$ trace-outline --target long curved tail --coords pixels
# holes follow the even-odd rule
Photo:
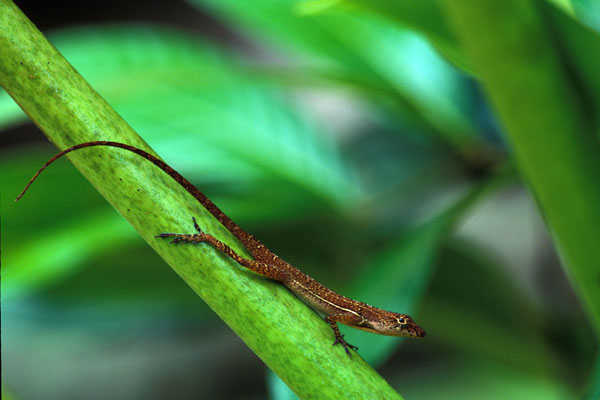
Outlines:
[[[154,164],[172,178],[184,188],[193,196],[222,224],[241,242],[256,259],[260,259],[269,255],[263,253],[262,249],[266,249],[259,241],[250,234],[243,230],[224,213],[209,199],[184,177],[159,158],[147,152],[136,147],[118,142],[108,141],[92,141],[79,144],[66,149],[62,151],[47,161],[30,180],[21,193],[17,196],[16,201],[20,200],[29,188],[41,173],[56,160],[69,153],[84,148],[98,146],[103,146],[120,148],[137,154]]]

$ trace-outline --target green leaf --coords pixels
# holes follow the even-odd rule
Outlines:
[[[596,133],[600,138],[600,77],[598,73],[600,69],[600,34],[590,29],[568,15],[551,7],[547,7],[549,21],[560,34],[555,39],[560,49],[561,62],[567,66],[569,74],[567,76],[571,82],[572,87],[581,93],[583,107],[587,108],[585,115],[586,122],[595,129]]]
[[[496,109],[509,141],[520,172],[531,188],[545,217],[565,266],[575,284],[597,333],[600,333],[600,293],[597,282],[600,271],[600,193],[600,146],[597,135],[587,124],[581,105],[585,103],[585,99],[578,97],[558,59],[557,50],[548,39],[539,10],[533,3],[516,0],[499,3],[487,0],[477,2],[444,0],[445,9],[476,70],[481,77],[488,96]]]

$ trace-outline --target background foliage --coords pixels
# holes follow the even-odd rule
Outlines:
[[[588,254],[586,265],[569,262],[560,267],[542,221],[581,215],[593,223],[595,216],[584,211],[598,187],[579,177],[594,176],[594,163],[573,170],[569,142],[552,158],[519,158],[524,151],[514,126],[535,131],[549,109],[579,123],[569,136],[594,138],[586,148],[597,158],[600,81],[598,77],[600,8],[587,1],[536,2],[533,9],[506,6],[515,21],[536,22],[465,41],[461,16],[472,15],[481,23],[487,14],[468,7],[429,1],[408,1],[396,6],[384,1],[273,1],[245,2],[204,0],[171,6],[123,9],[108,7],[104,18],[88,10],[65,21],[41,16],[35,6],[21,7],[42,28],[57,48],[159,154],[206,193],[231,216],[287,260],[338,291],[382,307],[412,314],[429,332],[426,341],[404,341],[346,329],[347,340],[406,398],[507,398],[572,398],[599,391],[596,361],[599,304],[586,293],[599,293],[597,280],[582,283],[578,276],[597,277],[600,261],[588,243],[600,243],[599,230],[571,231],[570,240],[562,242],[560,228],[550,225],[562,253]],[[68,162],[57,163],[18,206],[12,200],[32,173],[56,150],[28,125],[26,117],[5,92],[0,94],[2,210],[2,332],[3,386],[15,398],[113,397],[240,398],[287,398],[286,388],[261,363],[94,191]],[[539,85],[522,96],[555,93],[547,82],[559,82],[570,96],[547,96],[537,105],[499,99],[492,83],[499,76],[526,84],[538,77]],[[559,187],[549,196],[565,202],[572,214],[546,205],[547,196],[536,177],[551,177],[554,171],[565,171],[565,182],[576,182],[578,192]],[[478,44],[507,43],[511,38],[550,75],[541,77],[512,52],[481,55]],[[553,137],[538,131],[536,146],[552,150]],[[542,205],[542,217],[521,181],[523,175]],[[553,58],[540,57],[534,39],[541,39]],[[482,56],[502,70],[490,75]]]

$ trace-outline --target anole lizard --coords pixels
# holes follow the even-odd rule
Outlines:
[[[332,345],[341,344],[350,357],[349,348],[357,350],[356,346],[349,344],[340,332],[337,323],[341,323],[355,328],[382,335],[424,338],[426,332],[416,324],[410,316],[383,310],[341,295],[324,286],[277,256],[254,237],[238,226],[211,201],[186,179],[163,161],[141,149],[123,143],[107,141],[94,141],[79,144],[62,151],[48,161],[32,178],[16,200],[20,199],[43,170],[56,160],[66,154],[79,149],[95,146],[105,146],[121,148],[137,154],[153,163],[177,182],[193,196],[222,224],[238,239],[254,258],[254,261],[240,256],[224,243],[213,236],[201,231],[194,217],[192,220],[197,233],[192,234],[162,233],[155,237],[160,238],[173,238],[172,243],[207,243],[219,251],[227,255],[241,265],[257,273],[282,283],[303,301],[327,317],[325,319],[333,331],[336,338]]]

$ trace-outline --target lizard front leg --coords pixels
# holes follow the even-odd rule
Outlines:
[[[358,347],[350,344],[344,339],[338,327],[337,322],[348,324],[354,324],[360,321],[357,321],[358,317],[356,315],[348,313],[331,314],[325,318],[328,323],[332,329],[335,336],[335,340],[332,345],[341,344],[348,355],[348,356],[352,357],[349,348],[354,350],[358,350]]]

